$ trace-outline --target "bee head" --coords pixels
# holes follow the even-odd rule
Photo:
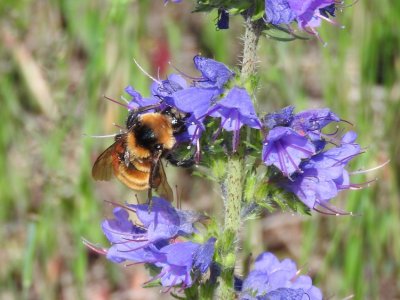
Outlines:
[[[188,117],[188,114],[184,113],[182,113],[173,108],[169,107],[164,110],[163,110],[162,114],[166,115],[170,118],[172,127],[174,134],[178,134],[184,132],[185,128],[186,129],[185,125],[185,121]]]

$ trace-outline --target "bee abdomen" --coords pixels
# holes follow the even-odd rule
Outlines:
[[[152,166],[150,161],[146,161],[134,160],[135,161],[131,161],[131,164],[138,170],[142,172],[150,173],[151,168]]]

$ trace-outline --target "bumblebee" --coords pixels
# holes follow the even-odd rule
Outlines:
[[[188,167],[194,164],[193,158],[182,160],[178,159],[174,153],[174,149],[176,145],[175,135],[182,133],[186,130],[185,121],[187,115],[181,113],[170,107],[160,112],[143,113],[144,110],[148,110],[155,107],[144,107],[138,110],[134,110],[130,111],[126,123],[127,132],[116,135],[115,142],[100,155],[96,160],[92,169],[92,175],[95,180],[110,180],[113,175],[131,189],[139,191],[148,190],[150,200],[152,189],[156,189],[159,195],[171,201],[173,200],[173,192],[167,181],[161,158],[166,158],[172,165]]]

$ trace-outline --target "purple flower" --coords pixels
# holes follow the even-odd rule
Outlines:
[[[195,269],[199,271],[202,275],[203,274],[207,271],[211,264],[214,253],[216,239],[214,238],[210,238],[207,242],[199,247],[194,256],[194,261],[193,265]]]
[[[106,257],[110,260],[116,263],[120,263],[126,260],[130,260],[138,262],[146,262],[150,261],[154,258],[149,246],[150,246],[149,242],[147,238],[146,229],[140,226],[134,224],[129,219],[129,215],[128,211],[120,207],[116,207],[114,210],[115,219],[112,219],[103,221],[102,226],[103,231],[107,238],[113,245],[106,251]]]
[[[294,115],[293,110],[294,112],[294,106],[288,106],[284,108],[277,112],[270,113],[265,116],[264,121],[265,125],[270,129],[273,129],[274,127],[281,126],[290,126],[290,125],[293,120]]]
[[[311,158],[315,153],[315,147],[311,141],[304,136],[299,134],[291,128],[279,126],[270,130],[269,134],[264,141],[262,155],[262,159],[267,166],[273,165],[283,172],[283,176],[288,176],[297,171],[301,172],[299,165],[303,159]]]
[[[326,138],[331,139],[331,137],[322,133],[323,128],[332,122],[339,122],[340,118],[333,113],[328,108],[307,110],[297,114],[293,114],[294,106],[288,106],[277,112],[268,114],[264,117],[264,125],[271,129],[264,141],[262,157],[265,164],[269,166],[272,165],[276,166],[285,176],[289,176],[296,171],[300,173],[304,171],[300,168],[300,164],[304,159],[309,159],[314,155],[323,149],[326,145]]]
[[[173,94],[173,101],[175,106],[180,110],[184,112],[193,114],[198,119],[204,118],[204,116],[210,107],[213,100],[223,93],[223,87],[227,82],[230,79],[234,76],[234,73],[228,69],[225,65],[212,59],[207,58],[200,56],[195,56],[193,60],[196,67],[201,73],[202,77],[194,79],[192,87],[180,90]]]
[[[191,272],[203,274],[207,271],[212,261],[214,250],[215,239],[211,238],[204,245],[191,242],[180,242],[168,245],[160,249],[156,255],[158,260],[154,264],[161,269],[160,273],[149,281],[160,279],[162,286],[167,287],[171,287],[179,285],[183,288],[190,287],[195,279],[191,277]]]
[[[131,86],[127,86],[124,91],[132,97],[129,103],[128,102],[128,107],[130,110],[135,109],[139,107],[142,107],[151,105],[160,104],[161,107],[161,103],[159,99],[155,97],[147,98],[143,98],[142,95]]]
[[[201,214],[189,211],[180,210],[173,207],[170,202],[158,197],[152,197],[152,206],[150,212],[148,204],[128,205],[128,207],[134,209],[139,220],[147,230],[148,237],[150,241],[156,241],[162,239],[169,239],[178,235],[190,235],[196,231],[194,223],[204,218]]]
[[[197,55],[193,59],[195,66],[202,74],[202,78],[195,81],[195,86],[205,88],[217,88],[222,89],[225,84],[234,76],[234,72],[233,72],[222,63],[215,60]]]
[[[120,262],[128,259],[139,262],[148,262],[149,251],[154,248],[158,248],[168,243],[169,240],[178,236],[187,236],[193,234],[196,230],[193,224],[202,219],[202,215],[194,212],[175,209],[170,203],[161,198],[153,197],[152,201],[153,205],[150,212],[147,204],[131,205],[124,207],[118,207],[114,209],[114,219],[106,220],[102,222],[102,228],[107,238],[112,244],[107,253],[107,258],[115,262]],[[135,212],[137,217],[141,224],[135,224],[130,220],[128,211]]]
[[[204,119],[205,115],[210,107],[213,99],[220,95],[219,89],[210,89],[194,87],[190,87],[179,91],[173,94],[173,102],[176,107],[181,111],[192,114],[194,116],[198,119]]]
[[[314,109],[306,110],[295,115],[294,116],[290,126],[292,128],[297,132],[303,135],[308,135],[312,140],[316,140],[321,139],[321,130],[326,126],[332,122],[339,122],[340,118],[329,109],[324,107],[323,109]]]
[[[109,249],[100,248],[84,240],[87,246],[100,254],[105,254],[108,259],[116,263],[128,261],[151,264],[161,269],[159,273],[148,282],[160,279],[162,286],[171,287],[180,285],[182,289],[191,286],[194,280],[207,271],[211,265],[214,253],[215,238],[210,238],[204,245],[188,241],[180,242],[176,237],[192,235],[196,230],[193,224],[204,217],[198,213],[176,209],[168,202],[161,198],[154,197],[151,211],[147,205],[143,204],[121,206],[114,209],[114,219],[105,220],[102,224],[103,231],[112,245]],[[134,212],[140,224],[133,222],[129,217],[129,212]]]
[[[188,85],[185,79],[181,75],[175,74],[170,74],[167,79],[160,82],[154,82],[151,87],[152,95],[161,99],[166,103],[171,106],[175,106],[173,98],[173,94],[178,91],[186,89]]]
[[[320,26],[322,19],[336,25],[337,24],[328,17],[335,17],[336,4],[335,0],[265,0],[265,15],[266,13],[265,21],[274,25],[279,25],[284,24],[288,25],[295,21],[297,22],[299,28],[313,35],[319,36],[315,28]]]
[[[296,1],[289,1],[292,2],[292,6],[295,11],[297,16],[297,20],[299,28],[303,29],[307,27],[314,28],[320,26],[321,20],[322,18],[329,19],[321,15],[320,10],[324,10],[327,6],[331,7],[332,4],[335,5],[335,0],[314,0],[302,1],[294,0]]]
[[[228,131],[233,131],[233,150],[235,151],[239,143],[239,135],[240,129],[244,124],[252,128],[261,129],[261,123],[256,114],[253,104],[249,95],[245,89],[237,87],[233,87],[228,93],[226,97],[221,100],[214,106],[210,109],[208,115],[214,117],[221,118],[221,128],[222,128]]]
[[[315,209],[319,206],[325,208],[332,213],[338,213],[328,206],[327,202],[336,196],[339,191],[359,187],[358,185],[350,183],[350,177],[348,172],[345,168],[349,161],[361,153],[361,149],[359,145],[355,143],[356,135],[352,130],[343,136],[341,146],[333,147],[314,156],[308,161],[303,162],[300,166],[303,172],[292,177],[292,180],[284,180],[282,186],[292,192],[306,205],[311,209]]]
[[[179,3],[183,0],[164,0],[164,3],[165,5],[170,1],[174,3]]]
[[[309,298],[303,289],[280,288],[271,292],[270,292],[264,296],[261,296],[257,297],[257,300],[302,300],[305,294],[308,300]]]
[[[292,176],[292,180],[286,180],[280,185],[292,192],[307,206],[312,209],[322,206],[331,199],[337,196],[338,192],[338,189],[334,180],[338,178],[343,174],[343,167],[321,168],[310,168],[305,163],[303,167],[308,167],[301,173],[296,176]]]
[[[296,16],[295,12],[292,9],[289,4],[289,0],[266,0],[265,3],[266,22],[269,23],[276,25],[285,24],[289,24],[293,22],[295,20]]]
[[[255,262],[253,269],[243,283],[240,299],[245,300],[268,299],[299,299],[304,300],[308,299],[313,300],[318,300],[322,299],[322,295],[319,289],[312,285],[312,281],[310,277],[305,275],[298,275],[298,271],[295,263],[289,259],[284,259],[283,261],[279,261],[272,253],[266,252],[258,256]]]

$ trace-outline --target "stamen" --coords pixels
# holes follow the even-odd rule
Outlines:
[[[320,203],[319,205],[324,208],[331,212],[335,213],[336,216],[340,216],[349,215],[353,216],[353,213],[351,212],[347,212],[331,205],[327,203]]]
[[[323,45],[323,47],[325,47],[329,44],[326,42],[324,42],[324,41],[320,36],[318,32],[312,27],[307,27],[309,28],[304,28],[305,31],[310,34],[315,36]]]
[[[148,242],[148,239],[132,239],[124,238],[123,236],[124,241],[114,242],[112,243],[115,245],[123,245],[133,242],[139,243],[141,242]],[[148,243],[146,243],[147,246]]]
[[[128,104],[131,102],[128,100],[123,96],[120,97],[121,99],[122,100]]]
[[[345,300],[349,300],[354,298],[354,295],[349,295],[351,296],[348,296],[342,299]]]
[[[326,215],[336,215],[336,213],[334,213],[328,212],[330,213],[321,210],[316,207],[312,208],[319,213]]]
[[[133,58],[134,62],[139,69],[148,77],[152,80],[160,85],[163,83],[159,81],[152,76],[146,71],[142,68],[140,64],[137,62],[135,58]]]
[[[106,202],[114,206],[126,209],[126,210],[136,213],[136,209],[130,207],[126,205],[121,204],[113,201],[108,200],[104,200],[104,202]]]
[[[265,161],[266,160],[268,155],[269,155],[272,150],[272,146],[269,150],[264,153],[263,157],[263,161]],[[263,144],[266,146],[269,144],[267,142]]]
[[[322,135],[329,137],[329,136],[333,136],[337,135],[337,134],[339,131],[339,129],[342,133],[343,131],[343,129],[340,129],[339,126],[336,126],[336,130],[334,132],[330,133],[325,133]]]
[[[277,141],[276,143],[278,152],[279,164],[283,173],[285,176],[289,175],[285,164],[284,163],[283,152],[283,148],[280,141]]]
[[[380,165],[377,166],[369,169],[364,170],[360,170],[351,172],[348,173],[351,175],[361,174],[366,173],[372,171],[374,171],[383,167],[389,163],[390,161],[390,159]]]
[[[342,29],[343,29],[346,27],[342,25],[337,22],[336,21],[326,17],[318,13],[316,14],[315,15],[315,16],[320,18],[330,23],[335,26],[340,27]]]
[[[84,133],[83,135],[82,133],[82,136],[94,138],[109,138],[117,136],[118,134],[102,135],[89,135]]]
[[[130,108],[129,106],[118,101],[114,99],[110,98],[105,95],[103,95],[104,98],[119,105],[124,107],[129,110]]]
[[[334,167],[338,165],[338,164],[342,163],[347,160],[350,160],[359,155],[364,153],[366,152],[361,152],[351,155],[348,156],[338,161],[334,164],[331,166]]]
[[[378,181],[378,179],[376,178],[371,180],[370,180],[364,183],[360,183],[356,184],[354,183],[347,185],[342,185],[338,186],[339,188],[344,189],[358,190],[361,189],[368,187],[372,184],[371,183]]]
[[[120,129],[121,130],[125,131],[127,129],[122,126],[118,124],[114,123],[112,123],[112,125]]]
[[[171,62],[168,62],[169,65],[180,74],[186,77],[187,78],[195,81],[199,81],[203,79],[202,77],[193,77],[189,75],[188,75],[173,65],[172,66]]]
[[[199,139],[197,139],[196,144],[196,149],[197,149],[196,151],[195,160],[197,164],[200,162],[201,155],[200,144]]]
[[[340,6],[340,4],[344,4],[344,1],[339,1],[338,4],[338,8],[341,10],[345,8],[351,7],[355,5],[355,4],[359,2],[359,0],[354,0],[353,3],[351,3],[347,5]]]
[[[150,243],[146,243],[146,244],[139,247],[133,248],[131,248],[127,247],[130,249],[124,250],[119,250],[118,248],[118,252],[122,252],[125,253],[139,250],[144,248],[148,246],[149,244]]]
[[[142,284],[145,285],[160,278],[166,274],[168,270],[169,269],[165,269],[157,275],[151,278],[147,281]]]
[[[190,142],[192,143],[197,139],[198,141],[198,139],[197,135],[199,130],[200,130],[200,126],[196,125],[196,129],[195,129]]]
[[[354,124],[349,121],[348,121],[344,119],[340,119],[341,122],[343,122],[347,123],[352,126],[354,126]]]
[[[278,153],[282,152],[282,153],[289,161],[295,169],[297,171],[301,172],[301,170],[293,160],[291,156],[286,149],[286,148],[283,147],[281,142],[278,142],[277,145],[278,149]],[[287,170],[286,165],[285,167],[285,172],[286,174],[289,178],[290,180],[290,175]]]
[[[126,236],[132,237],[136,236],[138,238],[145,237],[146,235],[146,233],[140,233],[128,232],[124,232],[116,230],[111,229],[107,229],[105,230],[116,235],[120,235],[122,239],[123,238]],[[138,228],[141,229],[145,229],[143,228]],[[117,243],[119,243],[118,241]]]
[[[300,147],[296,145],[292,144],[291,146],[290,144],[290,147],[303,152],[307,154],[314,154],[314,152]]]
[[[222,123],[218,129],[214,134],[212,137],[212,142],[216,142],[215,141],[221,132],[223,128],[223,127],[228,120],[228,118],[226,118]]]
[[[233,134],[233,151],[235,152],[239,145],[240,133],[240,127],[239,116],[239,112],[240,111],[236,110],[236,123],[235,130]]]
[[[167,293],[175,286],[178,279],[178,277],[175,277],[170,286],[164,291],[163,292],[163,293]]]
[[[143,264],[145,262],[133,262],[135,263],[124,264],[124,267],[129,267],[140,264]]]
[[[107,249],[96,245],[90,242],[84,238],[82,237],[81,239],[84,245],[93,251],[98,254],[105,255],[107,254]]]

